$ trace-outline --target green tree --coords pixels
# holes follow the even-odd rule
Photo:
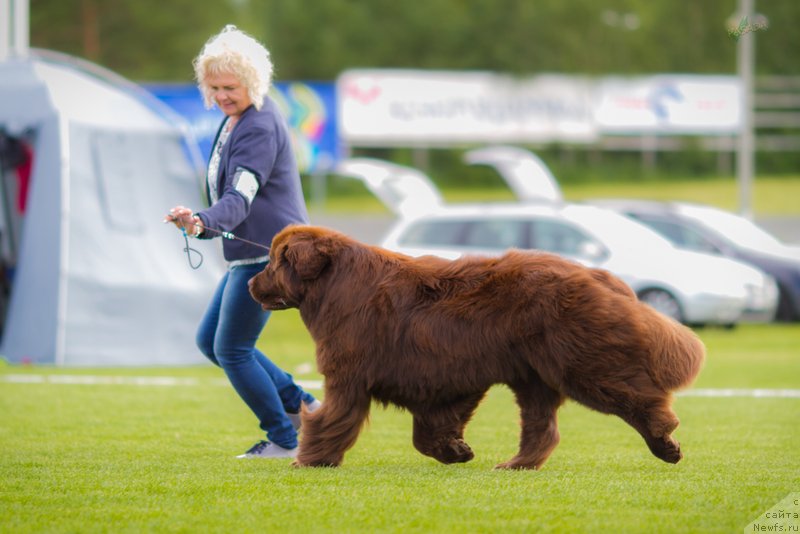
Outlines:
[[[192,60],[206,39],[231,22],[265,42],[273,55],[278,79],[307,79],[332,80],[344,69],[358,67],[396,68],[473,69],[526,74],[553,72],[599,75],[668,72],[707,73],[734,73],[736,44],[726,31],[726,23],[737,8],[738,0],[502,0],[233,0],[199,3],[195,0],[31,0],[31,46],[58,50],[92,60],[135,80],[190,81]],[[800,34],[794,26],[800,19],[800,3],[796,0],[756,0],[756,9],[768,17],[770,27],[757,33],[757,69],[760,74],[800,74]]]

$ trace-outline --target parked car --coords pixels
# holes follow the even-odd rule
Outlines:
[[[603,200],[593,204],[615,210],[651,227],[680,248],[724,256],[744,262],[765,272],[775,279],[780,291],[775,320],[800,321],[800,248],[786,246],[748,220],[712,207],[680,203],[669,203],[629,200]],[[502,146],[489,146],[464,153],[466,163],[492,166],[506,182],[520,202],[560,200],[561,194],[557,181],[545,163],[530,151],[516,147]],[[749,310],[745,313],[748,319],[762,320],[765,313]]]
[[[400,220],[381,243],[384,247],[414,256],[432,254],[452,259],[467,254],[496,255],[510,248],[529,249],[551,252],[592,267],[605,269],[617,275],[631,287],[640,299],[667,315],[690,325],[714,324],[731,326],[739,322],[746,311],[766,321],[774,314],[777,303],[777,289],[773,279],[756,269],[733,260],[677,249],[655,232],[621,215],[593,206],[540,204],[452,205],[422,216]]]
[[[739,260],[757,267],[775,278],[779,292],[776,321],[800,321],[800,247],[787,245],[748,219],[714,207],[699,204],[620,199],[594,200],[593,204],[612,209],[632,218],[654,229],[680,248],[719,255]]]
[[[747,310],[753,318],[770,319],[777,303],[777,290],[774,280],[760,271],[738,262],[704,254],[678,250],[667,240],[654,231],[619,214],[600,208],[551,201],[508,204],[471,205],[446,205],[430,179],[418,170],[376,159],[356,158],[341,162],[337,174],[358,178],[400,218],[381,243],[384,247],[412,255],[433,254],[452,259],[465,254],[498,255],[509,248],[530,249],[552,252],[589,266],[607,269],[629,284],[639,298],[664,313],[684,323],[735,325]]]

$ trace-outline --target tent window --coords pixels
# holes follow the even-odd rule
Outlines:
[[[119,230],[136,231],[131,223],[139,219],[140,213],[136,191],[136,176],[141,171],[137,163],[137,155],[141,154],[140,142],[132,135],[100,132],[92,135],[92,154],[101,202],[105,216],[112,227]]]

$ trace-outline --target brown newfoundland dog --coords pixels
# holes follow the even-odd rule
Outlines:
[[[671,391],[691,383],[704,362],[704,346],[692,331],[639,302],[627,285],[605,271],[590,269],[550,254],[514,251],[497,258],[467,257],[454,261],[431,257],[414,258],[358,242],[340,233],[314,226],[292,226],[279,233],[273,241],[268,267],[249,281],[252,296],[270,311],[297,307],[316,344],[318,369],[324,377],[324,404],[315,413],[303,413],[303,435],[295,466],[337,466],[355,442],[373,401],[400,406],[413,414],[413,446],[442,463],[467,462],[475,456],[463,437],[464,429],[490,386],[505,383],[514,393],[521,412],[520,452],[497,468],[541,468],[559,441],[556,413],[566,396],[596,411],[619,416],[640,433],[654,455],[667,462],[678,462],[682,456],[678,442],[670,436],[680,422],[671,409]]]

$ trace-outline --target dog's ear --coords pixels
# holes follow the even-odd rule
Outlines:
[[[329,264],[331,259],[322,242],[312,238],[313,239],[296,239],[287,244],[283,250],[283,254],[286,260],[292,267],[302,280],[311,280],[316,279]]]

